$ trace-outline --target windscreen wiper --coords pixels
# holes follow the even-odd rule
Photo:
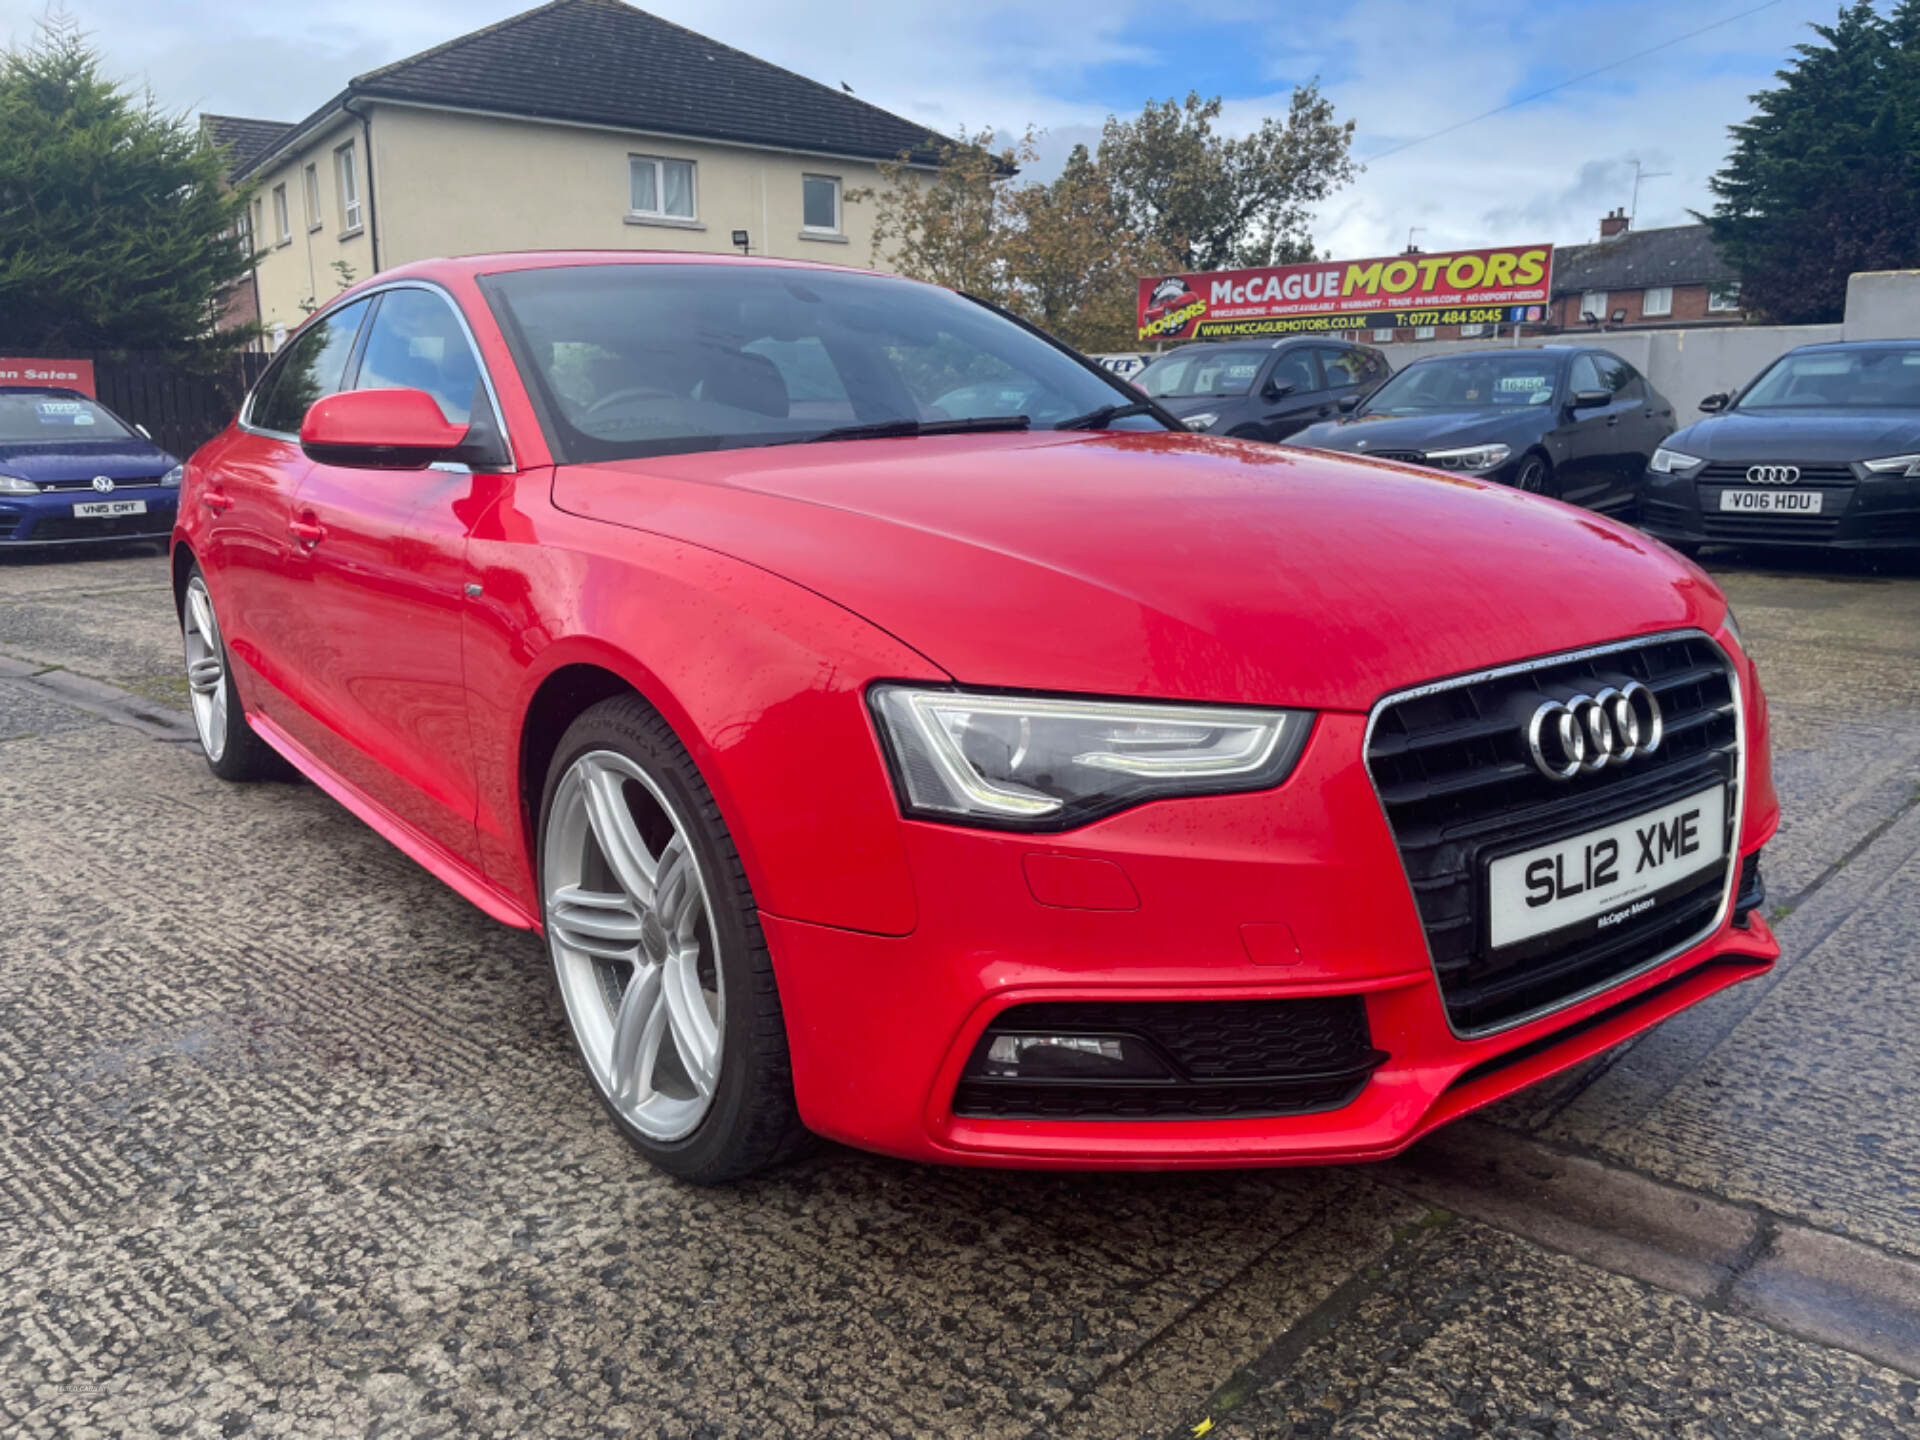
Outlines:
[[[1097,430],[1106,428],[1111,421],[1131,416],[1152,413],[1156,406],[1149,400],[1110,403],[1078,416],[1059,422],[1053,427],[1057,430]]]
[[[1022,431],[1031,428],[1031,417],[1021,414],[928,421],[906,418],[838,427],[807,437],[806,443],[875,438],[889,438],[999,431]]]

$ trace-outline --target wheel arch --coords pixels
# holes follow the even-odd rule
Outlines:
[[[189,575],[197,562],[197,557],[188,542],[183,539],[177,539],[172,547],[171,558],[171,582],[176,618],[184,622],[185,592]]]
[[[654,701],[627,676],[597,661],[578,660],[558,665],[539,682],[522,715],[517,751],[519,818],[526,853],[531,860],[538,855],[538,812],[551,766],[565,732],[591,706],[620,694],[632,694],[652,706]]]

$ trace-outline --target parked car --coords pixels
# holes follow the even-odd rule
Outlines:
[[[1294,445],[1421,464],[1478,476],[1606,513],[1630,515],[1637,503],[1642,471],[1673,426],[1673,408],[1626,361],[1602,349],[1545,345],[1534,349],[1494,350],[1430,357],[1411,363],[1342,419],[1313,426],[1294,438]]]
[[[1293,338],[1255,343],[1201,343],[1183,346],[1159,357],[1132,378],[1136,385],[1180,418],[1192,430],[1257,440],[1280,442],[1319,418],[1333,416],[1344,399],[1369,393],[1392,372],[1379,351],[1347,342]]]
[[[1686,551],[1713,542],[1869,550],[1920,549],[1920,341],[1875,341],[1802,346],[1780,357],[1736,396],[1709,396],[1701,408],[1714,413],[1669,437],[1653,457],[1645,477],[1642,527]]]
[[[542,930],[589,1084],[631,1142],[672,1174],[711,1183],[785,1156],[808,1132],[920,1161],[1063,1168],[1346,1162],[1392,1155],[1439,1124],[1594,1055],[1773,962],[1757,857],[1778,823],[1760,690],[1723,597],[1707,577],[1620,526],[1471,479],[1194,436],[1084,359],[975,301],[903,278],[755,258],[568,252],[421,262],[350,289],[302,325],[224,432],[189,462],[173,562],[194,720],[214,774],[246,781],[283,757],[461,894],[504,923]],[[1029,412],[942,419],[931,402],[983,372],[1019,378]]]
[[[67,389],[0,386],[0,547],[34,547],[138,539],[166,540],[173,530],[181,467],[176,459],[106,407],[79,392]]]

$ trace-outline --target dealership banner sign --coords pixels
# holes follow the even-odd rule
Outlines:
[[[1179,340],[1310,333],[1370,327],[1539,322],[1546,318],[1553,247],[1544,244],[1428,254],[1418,253],[1362,260],[1313,262],[1276,267],[1142,278],[1139,282],[1137,321],[1140,340]]]
[[[0,386],[25,386],[74,389],[92,398],[96,395],[93,364],[91,360],[42,359],[0,356]]]

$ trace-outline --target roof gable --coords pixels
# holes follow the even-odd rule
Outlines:
[[[1555,295],[1588,291],[1634,290],[1652,286],[1699,284],[1720,285],[1732,282],[1736,277],[1720,255],[1705,223],[1629,232],[1595,243],[1558,247],[1554,255],[1552,289]]]
[[[944,138],[920,125],[616,0],[553,0],[547,4],[357,77],[347,87],[355,95],[879,160],[908,156],[923,163],[936,160]]]

